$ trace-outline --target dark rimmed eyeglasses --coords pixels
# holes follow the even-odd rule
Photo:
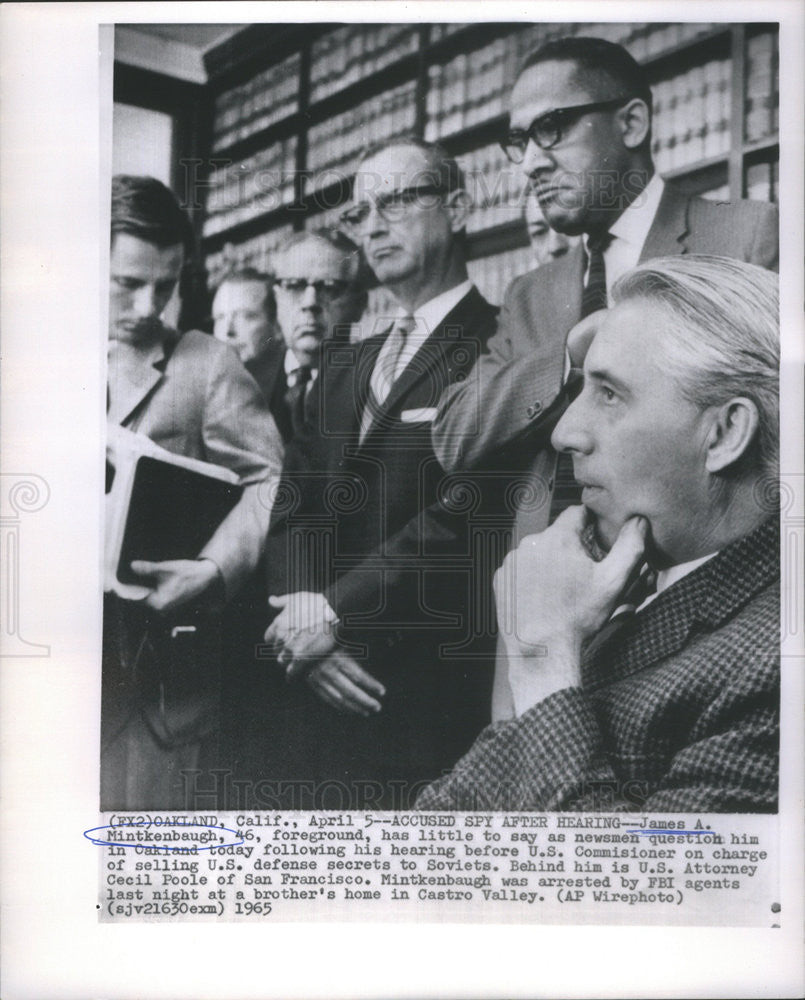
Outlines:
[[[544,113],[533,120],[527,129],[511,129],[504,139],[500,140],[500,145],[509,160],[514,163],[518,164],[523,162],[529,140],[533,141],[540,149],[548,150],[556,146],[561,140],[564,129],[586,115],[594,112],[615,109],[632,99],[628,95],[603,101],[554,109]]]
[[[371,206],[373,203],[378,213],[386,222],[393,223],[402,220],[413,206],[432,207],[445,192],[444,186],[430,184],[421,184],[378,195],[370,201],[360,202],[341,213],[339,218],[343,227],[352,235],[361,235],[371,212]]]
[[[309,287],[313,288],[318,298],[329,300],[335,300],[345,295],[349,287],[349,283],[343,280],[333,279],[322,279],[310,280],[303,278],[275,278],[275,284],[289,294],[295,296],[302,296]]]

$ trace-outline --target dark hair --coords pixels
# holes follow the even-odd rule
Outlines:
[[[194,235],[188,216],[181,208],[175,196],[164,184],[152,177],[120,174],[112,177],[111,220],[111,237],[123,233],[131,235],[162,248],[182,244],[187,259],[192,255],[194,247]]]
[[[427,161],[427,167],[422,179],[422,183],[430,183],[440,188],[446,193],[466,189],[466,183],[463,171],[456,161],[442,144],[435,142],[430,142],[411,135],[403,135],[378,142],[366,148],[360,155],[359,166],[386,149],[401,147],[413,147],[423,151]]]
[[[637,97],[643,100],[651,112],[652,100],[650,84],[646,70],[620,45],[600,38],[572,36],[549,41],[527,55],[518,73],[518,78],[528,69],[536,65],[551,61],[563,61],[575,64],[579,79],[603,99],[625,95]],[[601,90],[608,92],[599,94]]]

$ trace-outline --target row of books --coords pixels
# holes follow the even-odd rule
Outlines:
[[[215,288],[226,273],[244,267],[252,267],[263,273],[270,273],[272,256],[276,250],[294,231],[292,225],[284,225],[237,244],[227,243],[220,251],[206,255],[205,262],[209,288]]]
[[[294,180],[296,164],[296,137],[290,137],[242,161],[218,165],[209,178],[210,185],[207,197],[207,210],[203,228],[203,236],[209,236],[294,201]]]
[[[652,88],[654,101],[652,152],[659,172],[668,172],[702,160],[721,155],[729,149],[730,141],[731,80],[732,70],[731,59],[712,60],[703,65],[695,66],[685,73],[659,82]]]
[[[410,24],[365,25],[359,24],[344,26],[317,39],[312,45],[310,83],[310,101],[314,102],[378,71],[408,54],[416,52],[418,47],[418,37],[415,26]]]
[[[778,128],[779,82],[778,32],[764,32],[748,39],[746,53],[746,74],[745,139],[750,142],[758,140],[776,132]]]
[[[518,167],[510,163],[497,143],[492,143],[459,157],[459,162],[464,171],[468,191],[472,200],[473,206],[466,228],[469,233],[481,231],[517,218],[522,213],[523,174]]]
[[[243,84],[221,93],[215,100],[214,111],[212,148],[215,152],[243,139],[296,112],[298,107],[300,56],[296,53],[280,63],[270,67]]]
[[[376,142],[412,132],[415,122],[415,82],[411,81],[360,103],[355,107],[312,127],[308,133],[308,146],[307,167],[310,173],[313,191],[325,187],[341,177],[348,176],[354,172],[356,162],[362,150]]]

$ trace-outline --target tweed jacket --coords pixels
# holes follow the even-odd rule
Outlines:
[[[452,772],[426,789],[416,802],[419,809],[460,809],[683,812],[773,812],[777,810],[779,717],[779,518],[773,517],[666,590],[603,644],[589,643],[582,659],[582,686],[554,693],[519,718],[490,725]]]
[[[228,599],[234,595],[255,568],[265,541],[270,517],[272,491],[265,481],[281,473],[283,450],[277,429],[260,392],[233,350],[200,331],[188,331],[180,337],[171,351],[166,342],[157,344],[149,356],[136,385],[128,380],[117,385],[113,365],[109,370],[110,404],[107,419],[143,434],[171,452],[224,466],[236,472],[246,487],[241,498],[200,554],[216,563],[221,572]]]

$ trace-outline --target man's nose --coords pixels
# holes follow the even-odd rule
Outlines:
[[[319,308],[319,294],[314,283],[308,283],[303,293],[301,303],[302,307],[306,309],[315,309]]]
[[[388,232],[388,222],[379,211],[375,201],[368,199],[369,212],[364,222],[364,231],[366,235],[371,236],[377,234]]]
[[[548,171],[553,169],[554,165],[554,161],[548,152],[539,147],[533,139],[529,139],[527,144],[521,169],[529,178],[536,179],[540,171]]]
[[[593,449],[593,442],[586,414],[586,401],[583,391],[567,408],[554,429],[551,438],[551,444],[556,451],[587,454]]]
[[[134,298],[134,307],[137,315],[143,318],[158,318],[161,309],[160,307],[161,303],[156,291],[155,285],[145,284],[138,289]]]

